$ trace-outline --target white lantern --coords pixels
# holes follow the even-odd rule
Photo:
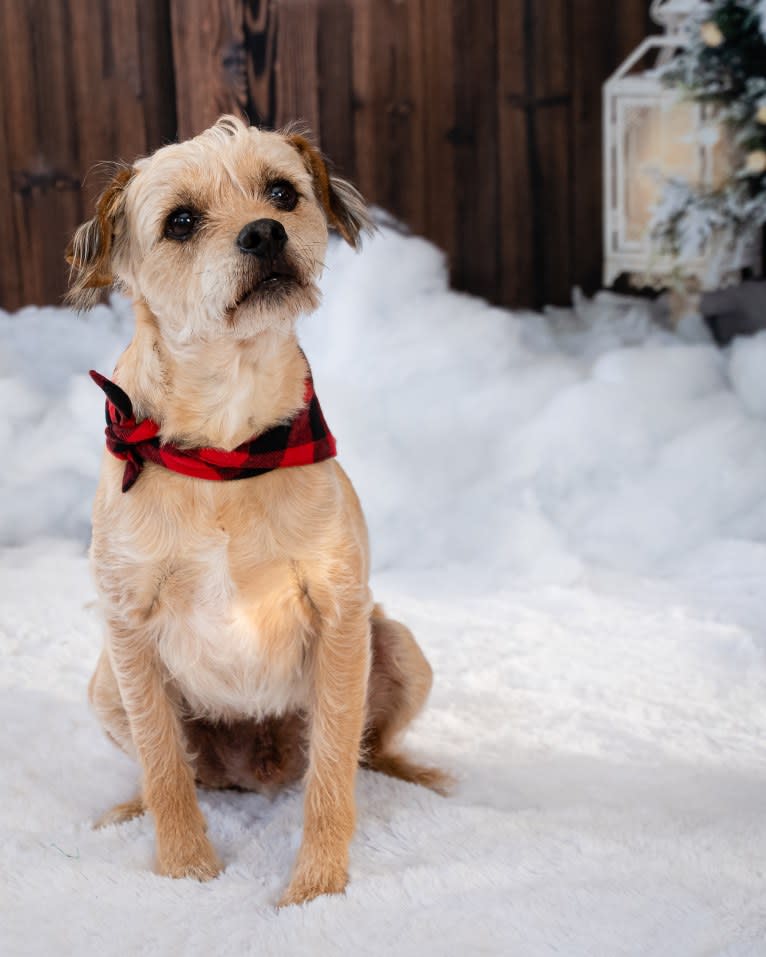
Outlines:
[[[658,72],[685,43],[683,24],[691,12],[699,7],[699,0],[654,0],[651,7],[652,18],[666,29],[664,34],[647,38],[605,83],[603,92],[604,152],[604,283],[608,286],[626,272],[638,283],[665,286],[680,279],[699,288],[714,288],[736,278],[745,266],[757,272],[761,254],[755,237],[722,237],[720,242],[709,241],[698,258],[684,261],[680,278],[677,258],[657,253],[649,237],[652,209],[661,196],[664,181],[673,177],[682,179],[695,188],[714,189],[727,179],[731,169],[730,152],[723,130],[716,126],[711,107],[680,99],[678,93],[663,86]],[[654,63],[636,73],[636,69],[651,53]]]

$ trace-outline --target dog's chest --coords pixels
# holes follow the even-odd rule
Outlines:
[[[227,540],[219,540],[203,549],[204,559],[175,563],[160,586],[158,598],[162,624],[157,638],[160,655],[175,683],[196,714],[217,718],[279,714],[306,706],[308,687],[306,666],[313,624],[311,604],[302,589],[293,564],[286,560],[273,560],[251,565],[246,572],[233,568]]]

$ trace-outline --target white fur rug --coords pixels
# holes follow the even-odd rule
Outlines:
[[[359,821],[347,894],[279,912],[274,907],[300,840],[301,795],[295,790],[272,802],[251,794],[202,794],[202,804],[227,870],[209,885],[152,875],[153,833],[149,818],[95,833],[90,824],[104,808],[133,794],[137,769],[105,739],[86,705],[86,685],[98,652],[100,627],[85,556],[89,510],[101,449],[102,399],[85,375],[91,366],[108,373],[130,330],[124,302],[80,320],[53,308],[0,317],[0,847],[0,953],[10,955],[445,955],[751,957],[766,955],[766,337],[741,340],[722,354],[694,327],[677,336],[653,326],[645,306],[605,295],[547,315],[510,314],[448,291],[441,256],[421,241],[384,230],[357,258],[339,245],[330,251],[323,309],[302,328],[322,405],[371,522],[377,598],[414,629],[437,673],[430,705],[407,738],[413,753],[451,769],[461,781],[450,799],[366,772],[358,778]]]

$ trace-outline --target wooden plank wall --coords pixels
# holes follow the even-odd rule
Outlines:
[[[26,303],[57,303],[65,287],[67,270],[62,253],[74,228],[91,210],[99,176],[85,176],[100,161],[134,157],[175,136],[174,94],[168,8],[151,0],[0,0],[0,306],[9,310]]]
[[[61,255],[67,238],[91,207],[99,176],[83,177],[97,161],[132,157],[203,129],[222,112],[238,112],[270,127],[304,119],[339,170],[356,181],[366,196],[448,251],[454,285],[508,305],[531,306],[568,301],[572,284],[597,289],[601,267],[601,83],[650,28],[647,0],[419,0],[0,0],[0,306],[9,310],[29,302],[57,302],[64,288],[66,269]]]

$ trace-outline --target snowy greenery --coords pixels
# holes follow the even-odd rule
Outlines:
[[[713,243],[722,249],[750,236],[766,223],[766,0],[714,0],[701,4],[686,23],[687,46],[662,69],[661,76],[664,83],[679,90],[686,97],[715,108],[716,118],[728,132],[735,157],[729,178],[714,189],[702,189],[679,178],[669,181],[653,214],[652,236],[662,250],[678,256],[681,262],[696,258]]]

